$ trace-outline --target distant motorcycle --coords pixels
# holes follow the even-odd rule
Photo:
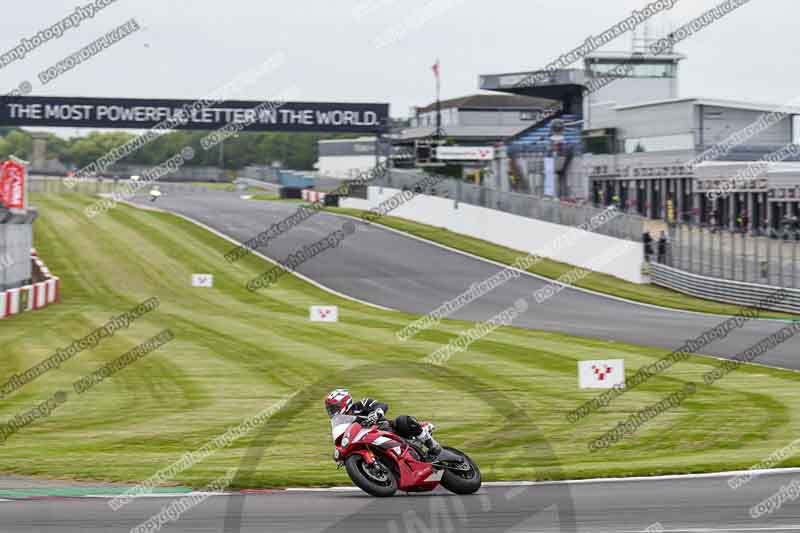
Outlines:
[[[363,426],[360,417],[341,414],[331,419],[333,440],[335,446],[334,459],[340,466],[344,466],[352,482],[365,492],[375,497],[390,497],[398,490],[406,492],[423,492],[432,491],[440,484],[451,492],[464,495],[475,493],[481,486],[481,475],[478,466],[464,453],[454,448],[444,447],[435,461],[427,460],[420,444],[397,435],[386,421],[367,427]],[[431,432],[435,426],[423,421]]]

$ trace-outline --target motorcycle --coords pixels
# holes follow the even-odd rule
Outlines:
[[[340,468],[344,466],[352,482],[365,492],[376,497],[390,497],[398,490],[406,492],[426,492],[434,490],[439,485],[456,494],[465,495],[475,493],[481,486],[481,475],[478,466],[464,453],[454,448],[444,447],[435,460],[428,460],[420,444],[413,439],[404,439],[395,433],[388,422],[382,421],[368,427],[361,424],[362,417],[340,414],[332,418],[332,435],[335,447],[333,458]],[[422,425],[432,432],[436,426],[423,421]]]

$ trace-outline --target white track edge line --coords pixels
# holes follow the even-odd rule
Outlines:
[[[176,216],[192,223],[238,246],[245,246],[235,239],[201,222],[183,214],[149,206],[142,206],[122,199],[120,202],[138,209],[147,210]],[[324,291],[347,300],[381,310],[402,312],[402,311],[385,307],[350,296],[332,289],[306,276],[295,270],[287,272]],[[249,250],[252,254],[259,257],[276,266],[280,266],[278,262],[254,250]]]
[[[483,257],[466,252],[390,227],[375,223],[375,225],[383,229],[444,249],[503,268],[512,270],[537,279],[558,284],[566,288],[621,302],[660,310],[697,316],[727,319],[735,315],[722,315],[671,308],[631,300],[563,283],[553,279],[529,272]],[[759,367],[784,370],[798,373],[800,369],[795,369],[755,362],[747,362],[746,364]],[[787,319],[759,318],[754,320],[783,324],[794,322]],[[372,225],[360,218],[328,211],[323,211],[329,214],[359,221],[367,225]],[[730,361],[734,356],[730,358],[704,354],[695,354],[696,356],[713,358],[722,361]],[[643,343],[642,346],[653,347]]]
[[[386,230],[478,260],[492,264],[499,267],[507,268],[544,281],[550,281],[558,283],[568,288],[623,302],[662,310],[708,317],[731,318],[727,315],[718,315],[663,307],[625,299],[581,288],[563,284],[554,280],[506,265],[493,260],[465,252],[392,228],[378,224],[374,224]],[[143,206],[124,200],[118,201],[138,209],[173,215],[186,220],[238,246],[244,246],[231,237],[192,218],[179,213],[149,206]],[[359,299],[336,291],[298,272],[294,271],[289,273],[329,293],[351,301],[382,310],[410,314],[406,311],[386,307]],[[747,365],[772,369],[778,369],[798,373],[800,370],[754,362],[748,362]],[[354,216],[322,211],[328,214],[356,220],[366,225],[372,225]],[[250,250],[253,254],[275,265],[280,266],[276,261],[256,251]],[[692,354],[701,357],[707,357],[723,361],[728,361],[733,359],[717,356],[704,354]],[[756,319],[770,322],[787,323],[783,319]]]
[[[512,270],[550,283],[554,283],[566,288],[626,303],[660,310],[706,317],[729,318],[733,315],[723,315],[712,313],[706,313],[675,308],[666,307],[628,299],[564,283],[557,280],[516,268],[485,257],[480,256],[433,241],[375,222],[367,222],[362,219],[350,215],[337,213],[329,211],[323,211],[328,214],[356,220],[366,225],[374,225],[386,230],[453,252],[506,269]],[[763,318],[752,319],[757,320],[784,323],[793,321],[789,319]],[[483,240],[477,238],[451,231],[453,233],[478,240]],[[419,224],[424,224],[408,219],[398,218]],[[503,245],[495,243],[489,243],[506,248],[509,248]],[[593,273],[603,274],[594,270]],[[723,304],[726,302],[713,302]],[[545,258],[552,261],[556,260]]]
[[[589,484],[612,483],[665,481],[675,480],[708,479],[734,477],[741,474],[752,474],[756,476],[764,476],[800,473],[800,466],[787,468],[742,470],[705,473],[663,475],[657,476],[614,477],[567,480],[527,481],[507,481],[485,482],[481,485],[488,487],[510,487]],[[182,497],[193,495],[226,496],[237,495],[259,495],[258,493],[236,492],[213,492],[194,491],[179,493],[163,493],[141,494],[130,497],[134,498],[155,498]],[[278,494],[284,492],[359,492],[360,488],[349,486],[336,486],[332,487],[294,487],[269,489]],[[77,497],[114,499],[120,495],[89,495]],[[6,500],[0,499],[0,501],[17,501],[15,500]]]
[[[725,478],[747,473],[760,476],[765,475],[777,475],[795,473],[800,473],[800,467],[774,469],[730,471],[705,473],[652,476],[618,477],[599,478],[568,480],[528,481],[509,481],[483,482],[482,486],[491,487],[507,487],[540,486],[571,484],[585,484],[664,481],[690,479]],[[286,491],[296,492],[309,491],[313,492],[354,491],[361,490],[356,487],[345,487],[313,488],[306,488],[298,487],[282,489]]]

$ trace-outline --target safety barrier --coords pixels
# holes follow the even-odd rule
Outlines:
[[[324,201],[326,194],[313,190],[307,189],[302,190],[302,199],[308,202],[313,203],[319,203]]]
[[[455,205],[467,204],[564,226],[578,226],[603,213],[604,209],[588,205],[579,205],[551,198],[544,198],[512,192],[501,191],[468,183],[462,180],[448,178],[440,179],[433,185],[429,185],[420,190],[420,183],[430,182],[430,176],[417,171],[393,170],[378,178],[373,185],[413,191],[452,200]],[[622,213],[611,222],[595,229],[593,232],[612,237],[641,243],[645,220],[642,216]]]
[[[117,192],[124,194],[130,191],[132,187],[139,187],[138,192],[145,195],[153,186],[158,186],[160,190],[166,193],[195,192],[201,192],[212,193],[213,189],[200,185],[189,183],[155,182],[145,183],[141,181],[101,179],[88,178],[79,180],[73,187],[69,187],[63,178],[49,178],[36,176],[29,178],[29,191],[35,193],[66,193],[101,194],[110,194]]]
[[[242,185],[242,186],[259,188],[269,192],[270,193],[277,193],[281,187],[279,184],[262,181],[257,179],[245,178],[239,177],[234,182],[235,185]]]
[[[687,294],[698,297],[745,306],[760,307],[773,310],[800,313],[800,290],[760,284],[742,282],[698,275],[657,263],[651,263],[650,268],[650,280],[655,284]],[[784,298],[778,298],[774,296],[777,290],[783,290]]]
[[[0,292],[0,319],[24,312],[41,309],[50,304],[58,302],[60,290],[60,278],[52,275],[35,250],[31,250],[31,258],[35,279],[41,281],[35,281],[29,285]]]
[[[779,239],[750,235],[744,232],[736,233],[719,229],[715,227],[699,227],[686,224],[675,224],[669,226],[670,242],[670,266],[693,273],[732,280],[771,286],[780,286],[800,289],[800,235],[786,229],[784,239]]]
[[[456,202],[450,199],[384,187],[370,186],[367,191],[367,200],[349,197],[340,202],[340,207],[367,210],[411,220],[524,252],[539,255],[559,262],[610,275],[637,284],[648,283],[642,273],[642,267],[644,260],[641,243],[601,234],[602,226],[614,223],[616,215],[608,211],[598,213],[595,217],[584,220],[593,231],[589,231],[573,226],[562,225],[485,207]]]

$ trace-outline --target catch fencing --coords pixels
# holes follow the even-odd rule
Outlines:
[[[665,263],[679,270],[705,277],[775,287],[800,288],[800,271],[798,271],[798,258],[800,242],[792,238],[776,239],[683,224],[676,224],[669,227],[670,238]],[[653,242],[655,249],[658,243]]]
[[[68,187],[62,178],[54,178],[37,177],[28,179],[29,192],[38,193],[72,193],[95,194],[109,194],[119,191],[128,191],[127,184],[144,183],[138,193],[145,194],[156,184],[160,190],[167,193],[192,192],[214,192],[211,188],[193,184],[183,183],[158,182],[146,183],[131,180],[95,179],[87,179],[77,180],[74,187]]]
[[[458,179],[444,179],[435,184],[413,192],[451,199],[457,204],[462,203],[487,208],[529,218],[566,226],[577,226],[589,223],[592,218],[600,215],[607,210],[587,205],[574,204],[555,199],[538,197],[518,193],[501,191],[468,183]],[[640,242],[645,227],[644,218],[635,215],[621,214],[593,231],[611,237]],[[396,171],[392,170],[376,181],[373,185],[406,190],[413,190],[419,188],[418,184],[427,177],[424,173]]]
[[[751,307],[764,307],[769,309],[796,313],[800,312],[800,290],[794,289],[785,289],[783,299],[768,298],[776,293],[777,287],[743,282],[698,275],[671,267],[665,264],[653,263],[650,268],[650,276],[653,283],[687,294],[706,299]],[[767,305],[763,302],[772,302]]]

